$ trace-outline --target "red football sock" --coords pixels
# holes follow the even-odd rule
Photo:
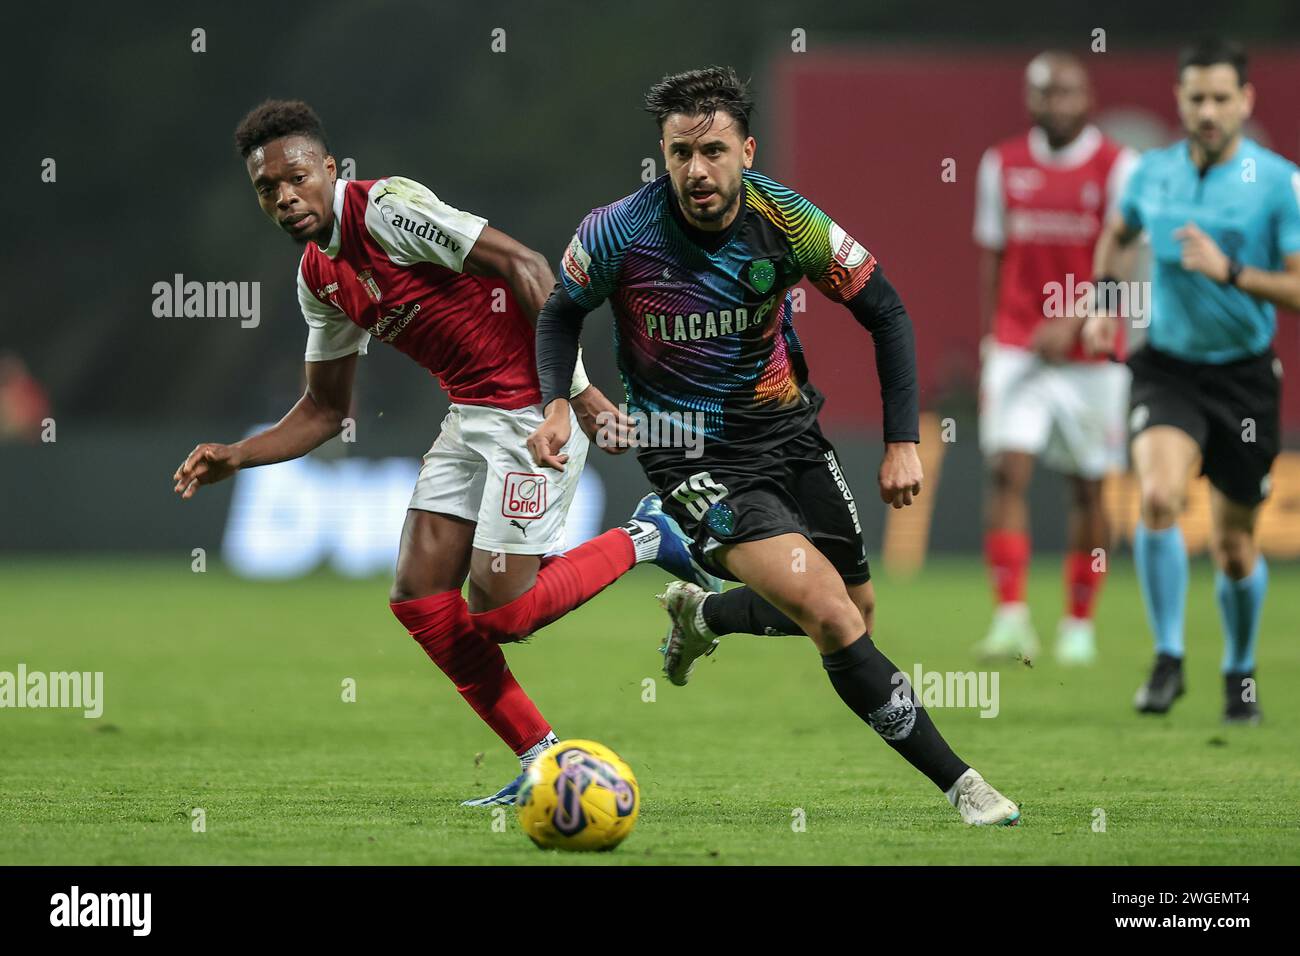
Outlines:
[[[1095,602],[1104,578],[1104,572],[1094,569],[1094,558],[1090,552],[1072,552],[1067,555],[1065,563],[1065,582],[1067,598],[1066,603],[1068,613],[1071,617],[1088,620],[1092,617]]]
[[[985,558],[992,577],[999,604],[1022,603],[1024,599],[1030,551],[1029,536],[1023,532],[1001,531],[988,531],[985,536]]]
[[[428,655],[451,680],[468,703],[516,754],[521,754],[540,741],[550,730],[550,725],[511,674],[500,647],[479,635],[470,622],[467,604],[459,591],[449,591],[413,600],[390,604],[390,608]]]
[[[484,638],[500,643],[520,640],[584,603],[628,571],[636,562],[634,547],[628,533],[620,529],[613,529],[571,550],[543,560],[533,587],[516,599],[496,609],[470,615],[471,623]]]

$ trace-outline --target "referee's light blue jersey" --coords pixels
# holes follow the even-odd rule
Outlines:
[[[1276,326],[1274,305],[1181,266],[1181,244],[1174,232],[1190,221],[1208,234],[1225,254],[1248,266],[1270,271],[1282,271],[1284,257],[1300,251],[1300,172],[1295,164],[1243,137],[1234,156],[1202,172],[1192,161],[1187,140],[1144,154],[1127,184],[1119,209],[1128,225],[1146,230],[1153,250],[1152,295],[1148,343],[1159,350],[1193,362],[1219,364],[1260,354],[1271,345]]]

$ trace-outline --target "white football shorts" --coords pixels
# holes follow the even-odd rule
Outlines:
[[[584,467],[590,443],[571,411],[572,436],[560,452],[569,456],[562,473],[532,464],[525,440],[544,421],[540,405],[511,410],[464,404],[451,404],[438,436],[426,455],[408,508],[451,515],[477,523],[473,547],[497,553],[539,555],[563,550],[566,518]]]
[[[979,429],[981,451],[986,457],[1010,450],[1033,454],[1055,470],[1089,479],[1099,479],[1126,466],[1126,426],[1130,376],[1127,366],[1113,362],[1071,362],[1060,365],[1047,363],[1031,351],[995,343],[988,349],[981,372]]]

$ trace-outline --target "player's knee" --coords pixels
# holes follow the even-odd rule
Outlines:
[[[1240,580],[1248,576],[1253,570],[1257,552],[1253,538],[1249,533],[1242,531],[1227,534],[1213,543],[1212,550],[1216,565],[1232,580]]]
[[[509,643],[523,640],[530,635],[534,616],[533,611],[526,596],[518,599],[470,614],[470,620],[476,632],[482,637],[495,643]]]
[[[432,593],[428,588],[418,588],[411,582],[398,578],[394,582],[390,590],[389,598],[390,604],[397,604],[425,597]]]
[[[858,598],[858,607],[864,624],[869,632],[872,628],[872,624],[874,619],[875,603],[874,593],[869,593]]]
[[[991,488],[994,494],[1001,495],[1015,495],[1022,494],[1025,489],[1025,483],[1019,470],[999,456],[990,463],[988,474]]]
[[[460,592],[462,582],[453,573],[441,566],[416,563],[407,566],[405,562],[400,562],[389,595],[390,603],[395,604],[419,599],[451,591]]]
[[[535,586],[540,563],[536,556],[509,555],[502,553],[476,553],[470,567],[470,607],[473,612],[484,612],[500,608],[518,599]]]
[[[471,591],[473,598],[470,603],[472,612],[488,612],[500,609],[512,603],[528,592],[536,580],[483,580],[475,577]]]
[[[844,646],[861,636],[864,629],[862,610],[845,594],[837,595],[824,595],[816,594],[806,596],[796,609],[795,619],[803,628],[805,633],[822,649],[829,647],[833,649]]]
[[[1071,499],[1076,509],[1085,512],[1099,511],[1102,506],[1102,482],[1079,479],[1075,478],[1070,484],[1071,490]]]
[[[1156,484],[1151,484],[1143,487],[1141,495],[1141,512],[1144,523],[1155,529],[1171,526],[1183,509],[1183,494],[1175,489]]]

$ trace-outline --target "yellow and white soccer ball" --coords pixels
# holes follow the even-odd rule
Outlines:
[[[588,850],[612,850],[631,832],[639,816],[640,796],[638,784],[630,767],[613,750],[592,741],[573,739],[560,742],[543,752],[529,768],[516,802],[519,823],[525,832],[540,849]]]

